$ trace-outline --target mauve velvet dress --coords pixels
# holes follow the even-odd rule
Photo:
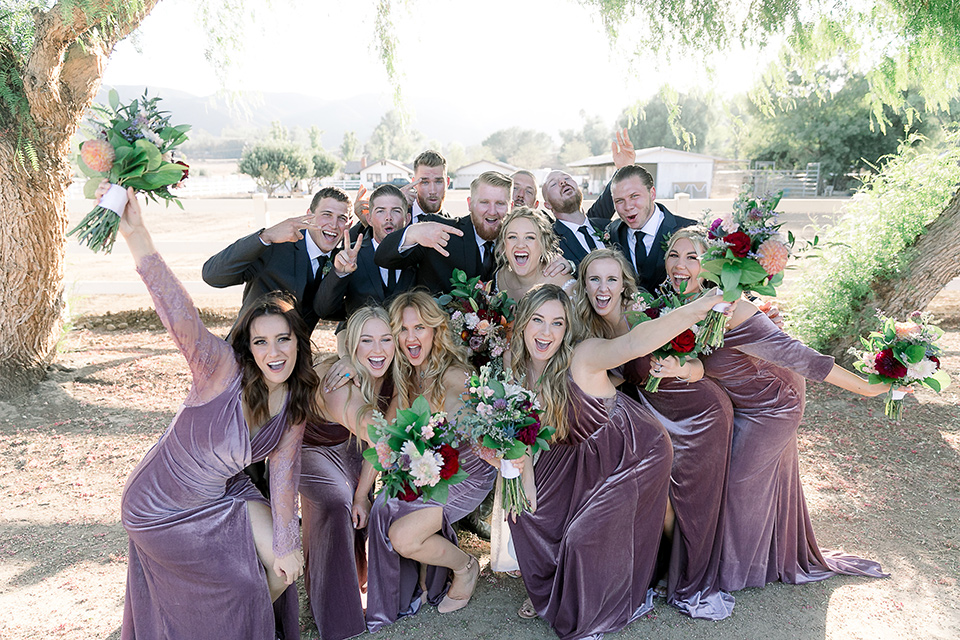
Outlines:
[[[692,617],[717,620],[727,618],[734,609],[734,597],[720,589],[718,576],[721,554],[724,509],[733,425],[733,409],[729,397],[717,383],[706,377],[696,382],[688,383],[672,377],[662,379],[656,392],[645,391],[650,360],[649,356],[628,362],[622,370],[627,383],[636,385],[642,397],[652,408],[669,434],[673,449],[669,496],[676,516],[667,581],[667,601]]]
[[[477,456],[472,445],[460,445],[459,450],[460,467],[470,476],[461,483],[450,486],[447,504],[421,498],[408,502],[393,498],[386,499],[384,494],[378,495],[372,507],[368,528],[368,589],[366,619],[368,631],[372,633],[404,616],[415,614],[425,602],[436,605],[446,592],[449,570],[445,567],[428,566],[426,577],[426,594],[419,587],[419,563],[396,553],[388,537],[389,528],[398,518],[428,507],[442,507],[442,527],[439,533],[455,545],[459,541],[451,525],[475,510],[493,488],[497,472],[495,468]]]
[[[725,334],[723,347],[702,358],[707,375],[715,379],[729,395],[734,407],[734,430],[724,522],[720,572],[720,588],[733,591],[747,587],[761,587],[772,581],[799,584],[826,579],[838,573],[876,577],[886,577],[876,562],[836,552],[822,552],[817,544],[800,483],[797,436],[805,405],[805,377],[822,382],[834,366],[834,359],[807,347],[778,329],[763,313],[758,312],[743,323]]]
[[[654,571],[666,507],[672,452],[667,432],[651,412],[619,391],[611,398],[599,398],[586,394],[567,376],[570,387],[569,434],[539,455],[533,468],[537,492],[537,511],[520,515],[510,527],[526,590],[539,616],[547,621],[562,640],[589,637],[595,634],[617,631],[652,608],[653,592],[649,588]]]
[[[352,521],[353,500],[361,472],[363,447],[343,425],[331,422],[307,423],[303,439],[300,482],[303,545],[306,564],[305,587],[316,624],[323,640],[340,640],[362,634],[366,629],[360,588],[367,582],[366,529],[354,529]],[[378,404],[381,411],[385,411],[391,399],[393,386],[388,380],[384,384]]]
[[[287,426],[286,406],[251,437],[242,409],[241,371],[231,346],[205,329],[186,291],[157,254],[144,257],[138,270],[153,298],[156,310],[191,369],[193,385],[169,427],[129,476],[121,500],[121,519],[129,537],[128,575],[121,637],[125,640],[184,639],[211,637],[275,640],[275,608],[286,640],[299,638],[297,587],[292,584],[272,607],[264,569],[257,556],[246,501],[267,502],[242,471],[250,463],[270,456],[274,551],[280,557],[299,549],[296,493],[303,425]]]

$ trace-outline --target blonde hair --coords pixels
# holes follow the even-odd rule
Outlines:
[[[678,229],[667,241],[666,246],[665,255],[668,254],[677,242],[682,239],[689,239],[701,257],[706,252],[708,247],[706,239],[708,234],[702,226],[691,226]],[[703,289],[703,281],[708,279],[702,273],[698,277],[700,289]],[[692,293],[688,291],[685,293]]]
[[[559,238],[553,230],[552,221],[540,211],[524,206],[513,208],[503,219],[501,223],[497,240],[495,244],[495,254],[498,268],[502,268],[508,265],[505,248],[505,239],[508,226],[517,219],[529,219],[536,229],[538,245],[541,251],[540,263],[541,269],[561,255],[559,247]]]
[[[634,279],[632,267],[620,251],[606,248],[593,250],[583,259],[578,267],[577,281],[575,291],[575,304],[578,317],[582,324],[585,331],[589,336],[610,339],[617,337],[612,327],[594,310],[586,293],[586,281],[588,268],[594,262],[604,259],[615,260],[620,267],[623,289],[621,293],[621,309],[626,307],[638,290]]]
[[[473,370],[468,360],[466,348],[455,339],[449,324],[449,317],[432,297],[423,290],[405,291],[395,297],[389,307],[390,324],[398,349],[393,364],[393,373],[400,408],[408,408],[416,397],[412,383],[413,377],[417,374],[401,348],[399,335],[401,328],[403,311],[408,308],[416,310],[423,324],[435,330],[431,348],[425,359],[423,375],[425,396],[433,412],[442,410],[446,393],[443,380],[448,369],[455,368],[468,372]]]
[[[553,284],[539,284],[534,287],[521,299],[516,308],[513,338],[511,342],[512,363],[514,375],[524,378],[528,372],[531,358],[524,339],[523,333],[535,313],[547,302],[556,300],[562,304],[567,322],[563,338],[557,352],[550,358],[539,380],[521,380],[527,388],[538,392],[543,410],[544,423],[557,429],[553,440],[563,440],[569,433],[568,409],[570,405],[570,391],[567,378],[574,346],[581,337],[580,324],[576,316],[573,304],[561,287]]]
[[[364,401],[363,405],[357,412],[356,416],[357,424],[361,423],[364,415],[379,408],[379,394],[375,391],[376,382],[374,378],[356,356],[360,343],[360,339],[367,320],[378,319],[384,322],[389,330],[391,326],[390,318],[385,309],[378,306],[365,306],[355,311],[348,320],[345,330],[345,346],[350,363],[356,372],[356,381],[359,385],[360,392]],[[392,379],[392,366],[386,373],[382,382],[381,388]],[[353,385],[347,385],[350,389],[350,394],[353,394]]]
[[[470,183],[470,196],[475,197],[477,190],[481,184],[485,184],[494,187],[506,189],[508,194],[508,200],[514,183],[511,178],[499,172],[493,171],[488,171],[482,173]]]

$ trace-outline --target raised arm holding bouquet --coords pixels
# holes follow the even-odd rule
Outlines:
[[[168,112],[158,110],[159,97],[148,98],[146,94],[128,104],[121,104],[117,92],[112,89],[109,94],[109,107],[94,105],[93,123],[95,136],[82,144],[78,163],[82,172],[89,178],[84,187],[85,196],[92,199],[102,180],[107,179],[112,186],[99,202],[68,235],[77,234],[78,241],[96,251],[110,252],[116,238],[122,212],[127,201],[126,188],[131,187],[155,201],[161,199],[183,206],[169,188],[188,177],[189,168],[183,161],[174,161],[174,152],[187,138],[190,125],[170,125]]]
[[[755,197],[749,188],[742,191],[734,203],[732,212],[714,219],[709,226],[707,252],[702,256],[701,269],[722,288],[724,301],[731,302],[740,298],[746,290],[772,297],[783,278],[783,272],[795,239],[789,232],[785,241],[779,232],[778,214],[775,210],[783,193]],[[697,339],[697,346],[722,347],[726,319],[720,311],[714,311],[709,314]]]

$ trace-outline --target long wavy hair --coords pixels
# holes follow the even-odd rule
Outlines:
[[[706,239],[707,235],[706,229],[701,226],[691,226],[678,229],[667,241],[665,254],[669,254],[669,252],[680,239],[689,239],[701,257],[706,252],[708,247]],[[707,276],[712,275],[708,273],[702,272],[699,277],[700,283],[700,288],[704,289],[704,283],[711,282]],[[664,285],[669,287],[669,273],[668,278]]]
[[[418,375],[404,353],[400,339],[403,311],[407,308],[415,309],[424,325],[435,330],[431,348],[425,359],[422,379],[424,383],[424,394],[433,412],[442,410],[446,394],[444,379],[446,372],[453,367],[470,373],[473,367],[469,364],[466,348],[455,339],[449,324],[449,317],[432,297],[424,290],[414,290],[401,293],[392,300],[389,307],[390,323],[397,348],[393,373],[400,408],[409,408],[416,396],[413,383],[414,377]]]
[[[587,276],[588,268],[592,263],[602,259],[608,259],[616,261],[620,268],[623,287],[621,295],[621,309],[625,309],[638,290],[634,278],[631,266],[620,251],[606,248],[593,250],[583,259],[578,267],[577,281],[575,291],[575,301],[577,315],[582,324],[585,331],[589,336],[610,339],[617,337],[613,328],[594,310],[586,293]]]
[[[562,304],[567,322],[563,339],[557,351],[548,362],[543,373],[538,380],[520,380],[527,388],[538,392],[546,424],[556,428],[554,440],[563,440],[569,433],[567,412],[570,401],[570,392],[567,376],[575,344],[580,340],[582,332],[572,301],[562,288],[553,284],[539,284],[532,288],[519,302],[515,311],[514,333],[511,343],[512,365],[515,377],[526,378],[532,360],[524,339],[524,331],[535,313],[547,302],[556,300]]]
[[[242,397],[250,410],[250,419],[260,426],[269,420],[269,392],[261,370],[257,364],[250,348],[252,322],[258,318],[271,315],[281,316],[285,319],[297,341],[297,359],[292,372],[286,382],[289,398],[287,405],[288,424],[295,424],[314,419],[319,415],[316,399],[316,394],[320,381],[313,367],[312,347],[309,332],[300,314],[296,309],[293,297],[287,293],[275,291],[263,295],[240,316],[230,335],[229,339],[242,370]]]
[[[502,220],[498,237],[495,247],[495,255],[498,268],[510,267],[505,248],[505,238],[508,226],[517,219],[529,219],[537,231],[537,240],[541,252],[540,263],[541,270],[562,254],[559,248],[559,239],[553,229],[552,223],[546,215],[539,211],[525,206],[512,209]]]

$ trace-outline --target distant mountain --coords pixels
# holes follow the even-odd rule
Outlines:
[[[225,98],[214,95],[202,97],[174,89],[151,87],[150,94],[163,97],[163,108],[173,113],[175,122],[191,124],[196,130],[202,130],[219,137],[225,129],[264,128],[277,119],[287,128],[298,126],[305,128],[315,125],[324,131],[322,142],[327,149],[338,149],[345,132],[355,131],[361,143],[365,143],[383,115],[394,106],[377,93],[341,99],[326,99],[294,93],[264,93],[244,95],[232,106]],[[458,107],[460,100],[446,98],[441,102],[410,104],[407,109],[413,113],[413,126],[424,134],[427,140],[435,140],[444,144],[457,141],[466,146],[478,144],[496,130],[516,126],[536,129],[554,136],[560,128],[579,127],[577,113],[563,122],[564,113],[542,113],[537,121],[519,123],[507,100],[482,108],[477,116],[472,109],[470,116]],[[144,87],[119,85],[114,87],[125,101],[141,95]],[[102,87],[97,102],[106,103],[108,87]]]

